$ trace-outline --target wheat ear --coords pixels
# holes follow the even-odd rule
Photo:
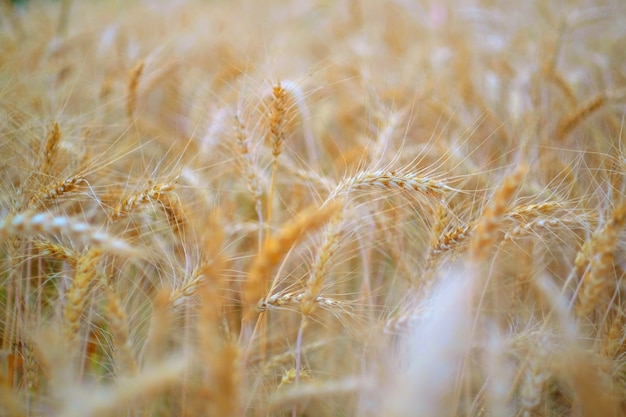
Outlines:
[[[548,354],[544,343],[540,342],[536,350],[529,353],[532,355],[530,362],[524,373],[524,377],[520,391],[520,401],[522,417],[532,417],[538,415],[539,410],[544,392],[546,383],[551,376],[549,371],[547,358]]]
[[[54,123],[52,127],[47,136],[44,147],[43,152],[43,159],[41,169],[41,173],[48,174],[52,165],[53,160],[56,155],[59,143],[61,138],[61,134],[60,129],[58,123]]]
[[[294,219],[283,227],[276,236],[265,240],[262,250],[255,258],[251,266],[249,276],[245,284],[243,297],[246,308],[250,311],[254,311],[259,300],[263,298],[267,291],[267,285],[271,271],[276,266],[304,232],[316,230],[322,226],[343,207],[343,201],[335,200],[320,207],[310,207],[304,210]]]
[[[340,182],[330,196],[329,199],[346,192],[353,190],[368,190],[374,188],[379,188],[389,190],[399,190],[414,191],[422,195],[435,198],[441,200],[445,191],[456,191],[442,182],[426,177],[419,176],[417,173],[400,173],[393,171],[389,172],[380,170],[377,171],[363,171]]]
[[[129,334],[128,317],[122,306],[120,298],[115,289],[108,285],[104,286],[106,301],[106,316],[108,317],[110,330],[113,337],[118,374],[125,376],[130,376],[135,374],[138,368],[134,358],[132,346]]]
[[[45,235],[50,236],[61,234],[65,234],[74,239],[83,241],[86,244],[95,246],[109,252],[127,256],[138,255],[140,254],[125,242],[119,239],[112,237],[106,233],[98,231],[88,224],[76,220],[68,217],[60,216],[56,216],[50,213],[25,212],[23,213],[6,215],[0,222],[0,241],[4,240],[11,236]]]
[[[590,260],[582,278],[581,287],[578,294],[578,299],[579,303],[577,311],[578,315],[582,317],[588,314],[597,307],[601,297],[608,287],[614,263],[615,252],[626,220],[626,204],[622,204],[614,209],[612,217],[603,228],[594,235],[588,248],[590,252],[588,256]]]
[[[145,63],[141,59],[132,69],[129,74],[128,88],[126,102],[126,111],[128,118],[132,121],[134,117],[135,112],[138,93],[138,89],[139,81],[143,72]]]
[[[626,348],[626,335],[624,332],[624,328],[626,328],[626,315],[623,306],[617,306],[616,310],[611,320],[604,333],[603,341],[601,349],[602,354],[609,362],[613,361],[625,352]]]
[[[63,313],[64,330],[68,346],[72,346],[77,336],[80,326],[80,320],[89,298],[90,287],[97,273],[97,265],[101,259],[102,251],[98,249],[92,249],[79,259],[77,263],[73,281],[67,293]]]
[[[302,311],[303,308],[310,312],[309,315],[313,313],[315,309],[320,308],[335,313],[353,310],[350,305],[340,300],[329,297],[321,296],[317,296],[307,301],[307,307],[303,306],[305,296],[312,297],[304,292],[299,292],[295,293],[289,292],[277,293],[260,300],[257,304],[256,308],[258,312],[273,310],[277,310],[283,308],[298,308]]]
[[[324,235],[323,241],[317,252],[316,257],[307,281],[305,290],[300,303],[301,314],[306,318],[311,315],[321,300],[319,298],[325,278],[326,272],[329,266],[329,262],[337,246],[342,224],[342,213],[340,212],[333,217]]]
[[[46,256],[50,256],[56,259],[68,262],[70,265],[75,266],[80,256],[77,252],[72,249],[62,245],[53,242],[47,241],[34,241],[34,247],[39,250],[41,255]]]
[[[583,103],[559,120],[555,132],[555,136],[557,140],[563,140],[565,136],[578,126],[581,122],[605,104],[608,100],[608,96],[604,93],[600,93],[589,100]]]
[[[47,201],[56,199],[67,193],[71,192],[80,186],[88,182],[81,175],[77,175],[61,180],[57,181],[44,187],[36,194],[32,197],[28,204],[28,209],[33,210],[41,206]]]
[[[528,169],[526,165],[522,165],[510,176],[506,178],[502,185],[495,194],[491,203],[484,212],[476,225],[470,244],[470,248],[471,258],[478,261],[485,259],[496,242],[497,237],[496,235],[500,227],[500,223],[501,219],[505,213],[509,203],[518,188]]]
[[[167,182],[165,183],[160,183],[151,185],[146,189],[138,193],[131,195],[119,203],[114,209],[111,215],[111,220],[117,220],[127,216],[138,208],[151,202],[161,201],[162,195],[173,190],[176,186],[176,182]]]
[[[288,108],[287,101],[288,98],[287,93],[279,82],[272,88],[272,99],[269,120],[270,141],[271,141],[273,161],[272,166],[272,171],[269,189],[267,205],[267,225],[271,225],[275,184],[275,179],[278,166],[278,158],[282,152],[286,135],[287,113]],[[268,232],[267,239],[270,237]]]

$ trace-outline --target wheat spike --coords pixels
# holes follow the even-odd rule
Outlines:
[[[378,188],[392,190],[399,190],[414,191],[423,195],[441,200],[444,191],[453,191],[454,189],[439,181],[434,180],[428,177],[422,177],[415,173],[404,173],[380,171],[363,171],[354,176],[346,179],[341,182],[330,195],[329,199],[346,192],[353,190],[368,190],[374,188]]]
[[[555,132],[555,136],[557,140],[562,140],[585,119],[601,107],[604,106],[608,98],[605,93],[600,93],[578,107],[574,109],[559,120]]]
[[[546,360],[548,353],[545,348],[544,343],[540,342],[538,347],[535,351],[531,352],[530,364],[525,370],[521,388],[520,397],[521,409],[523,417],[532,417],[536,416],[541,403],[545,388],[546,383],[550,377],[550,372],[547,366],[548,365]]]
[[[132,69],[129,74],[128,87],[126,103],[126,111],[128,118],[132,120],[134,116],[136,109],[136,105],[138,93],[138,87],[140,79],[144,70],[144,66],[145,64],[143,60],[140,60]]]
[[[329,266],[329,262],[336,249],[341,229],[342,215],[340,211],[333,219],[327,229],[322,243],[317,252],[316,257],[307,281],[306,288],[301,301],[301,312],[304,317],[311,315],[316,307],[320,302],[320,295],[325,278],[326,273]]]
[[[134,358],[132,346],[129,333],[128,318],[118,294],[111,286],[105,284],[104,288],[106,299],[106,306],[105,313],[108,318],[111,332],[113,337],[115,349],[116,363],[119,375],[126,376],[131,376],[135,374],[138,368]]]
[[[36,209],[48,201],[56,199],[78,188],[80,185],[87,184],[87,181],[80,175],[67,178],[48,185],[42,188],[37,194],[33,196],[28,204],[28,208],[32,210]]]
[[[588,249],[590,252],[588,256],[590,260],[582,278],[581,287],[578,294],[578,299],[579,303],[577,313],[581,316],[587,315],[597,307],[601,297],[608,287],[612,276],[612,271],[614,267],[614,260],[615,252],[626,218],[626,204],[622,204],[614,209],[612,216],[605,226],[595,234],[592,238]]]
[[[101,259],[102,251],[98,249],[92,249],[79,259],[77,263],[73,281],[67,293],[63,313],[63,319],[65,335],[68,342],[68,346],[72,346],[77,337],[80,326],[80,319],[89,299],[89,291],[97,273],[97,265]]]
[[[52,166],[53,160],[56,155],[61,136],[59,125],[55,122],[49,132],[45,142],[43,153],[43,160],[41,170],[43,174],[48,174]]]
[[[300,311],[304,310],[306,315],[311,316],[317,307],[336,313],[339,311],[346,311],[351,310],[350,306],[343,301],[328,297],[318,295],[313,297],[310,293],[304,292],[291,292],[277,293],[261,300],[257,303],[256,310],[259,312],[284,308],[300,308]]]
[[[47,241],[35,241],[34,246],[40,251],[42,256],[50,256],[56,259],[62,260],[67,262],[74,266],[76,265],[76,263],[80,256],[77,252],[72,249],[62,245],[53,242]]]
[[[343,201],[335,200],[321,207],[312,206],[299,213],[297,217],[283,227],[276,236],[266,240],[261,251],[255,258],[250,269],[249,276],[244,286],[244,302],[249,310],[254,310],[259,300],[266,294],[269,277],[272,270],[301,236],[304,232],[312,232],[322,226],[343,207]]]
[[[117,220],[127,216],[138,208],[151,202],[160,201],[162,195],[173,190],[176,186],[176,182],[169,182],[167,183],[160,183],[152,185],[148,188],[138,193],[131,195],[118,204],[114,209],[111,215],[111,220]]]
[[[273,161],[272,166],[272,170],[267,203],[267,217],[268,227],[271,223],[273,214],[273,204],[275,188],[275,180],[278,167],[278,158],[282,152],[286,135],[286,130],[288,105],[287,100],[288,98],[287,93],[279,82],[272,88],[272,99],[270,111],[269,122],[270,141],[271,141]],[[267,239],[271,238],[268,232]]]
[[[98,231],[89,224],[70,218],[49,213],[26,212],[22,213],[7,215],[0,222],[0,240],[4,240],[11,236],[23,236],[42,235],[51,236],[65,234],[74,239],[81,240],[83,243],[95,246],[109,252],[127,256],[139,255],[139,253],[125,242],[119,239],[113,237],[103,232]]]
[[[470,246],[471,257],[476,260],[484,260],[496,242],[496,234],[500,227],[501,218],[505,213],[509,202],[512,198],[528,170],[527,166],[523,165],[516,170],[514,174],[506,178],[502,185],[495,194],[492,201],[479,220],[474,231]]]

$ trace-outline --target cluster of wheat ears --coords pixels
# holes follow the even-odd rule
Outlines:
[[[31,1],[0,4],[0,416],[521,416],[621,416],[626,414],[626,255],[626,146],[624,129],[626,109],[626,5],[620,0],[557,0],[551,1],[463,0],[87,1]]]

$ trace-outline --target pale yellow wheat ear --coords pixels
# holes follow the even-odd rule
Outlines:
[[[322,300],[321,294],[326,275],[330,265],[330,261],[337,247],[341,231],[343,216],[341,211],[334,215],[329,224],[323,238],[323,241],[316,254],[315,259],[308,277],[300,305],[300,310],[304,318],[308,317],[314,312],[320,301],[330,306],[331,302],[327,300]]]
[[[377,170],[373,171],[365,170],[347,178],[340,182],[330,195],[329,199],[354,191],[367,191],[377,189],[391,191],[403,191],[414,192],[427,197],[435,199],[435,201],[443,201],[443,197],[446,192],[457,191],[443,182],[426,176],[421,176],[414,172],[404,172]]]
[[[27,212],[5,216],[0,221],[0,242],[11,236],[32,236],[43,235],[47,236],[64,235],[106,251],[128,257],[141,256],[140,251],[132,247],[123,240],[113,237],[104,232],[99,231],[90,225],[72,218],[61,216],[56,216],[50,213]]]
[[[501,224],[501,219],[505,214],[509,204],[529,169],[526,165],[521,165],[513,174],[506,178],[501,186],[494,195],[491,201],[479,219],[474,230],[473,236],[470,242],[470,258],[476,261],[481,261],[487,258],[494,245],[496,245]]]
[[[43,158],[41,166],[41,172],[44,174],[50,174],[50,170],[54,162],[54,159],[57,153],[58,148],[61,138],[61,134],[59,124],[55,122],[50,130],[48,134],[44,145],[43,154]]]
[[[583,103],[561,118],[556,126],[555,137],[558,140],[562,140],[583,121],[607,103],[609,96],[605,93],[600,93]]]
[[[235,130],[235,136],[241,169],[241,171],[246,181],[247,188],[255,202],[255,209],[259,222],[258,243],[260,252],[263,239],[264,220],[263,211],[263,203],[264,187],[257,163],[254,156],[250,145],[251,140],[242,116],[236,114],[234,118]]]
[[[138,367],[133,350],[127,314],[122,303],[120,296],[112,286],[104,284],[103,287],[105,294],[106,303],[105,308],[105,314],[108,320],[109,325],[114,345],[114,357],[116,366],[117,374],[122,377],[135,375],[138,371]]]
[[[88,184],[83,176],[79,175],[74,175],[67,178],[56,181],[41,188],[30,200],[28,204],[28,210],[34,210],[48,203],[76,190],[82,185]]]
[[[241,415],[242,409],[241,393],[238,383],[241,377],[240,373],[241,367],[239,361],[241,356],[235,339],[223,330],[221,319],[225,300],[224,289],[224,270],[225,263],[223,257],[224,234],[221,214],[216,210],[209,217],[206,227],[207,233],[204,248],[204,260],[200,273],[204,278],[197,283],[197,291],[200,301],[198,323],[199,345],[198,355],[201,361],[202,383],[204,389],[215,394],[206,405],[211,414],[220,415]]]
[[[578,294],[577,314],[581,317],[585,317],[600,305],[601,300],[610,296],[609,289],[616,284],[615,279],[615,253],[626,222],[626,204],[622,203],[614,209],[610,218],[602,228],[594,234],[590,240],[584,244],[577,258],[578,270],[584,270]]]
[[[126,101],[126,112],[127,116],[131,122],[133,122],[136,110],[138,94],[138,89],[140,80],[144,70],[145,63],[143,60],[139,60],[134,66],[129,73]]]
[[[73,280],[67,293],[65,299],[65,303],[63,311],[63,318],[64,330],[68,346],[73,346],[79,335],[82,314],[89,302],[92,288],[95,283],[98,272],[98,265],[102,256],[102,251],[97,249],[92,249],[78,259]]]
[[[164,195],[175,189],[176,185],[175,181],[171,182],[167,182],[154,184],[150,184],[147,188],[124,199],[116,205],[111,215],[111,220],[118,220],[127,216],[141,207],[151,203],[159,202]]]
[[[255,258],[250,268],[249,275],[244,285],[243,292],[243,300],[246,312],[254,312],[258,302],[266,296],[269,287],[272,270],[279,264],[290,249],[306,232],[312,232],[320,228],[340,210],[344,207],[343,201],[334,200],[321,207],[314,205],[303,210],[292,220],[283,226],[278,233],[265,241],[261,251]]]

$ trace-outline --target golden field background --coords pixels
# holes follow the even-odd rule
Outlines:
[[[626,330],[624,231],[626,221],[624,135],[626,79],[626,5],[621,1],[411,1],[407,0],[279,1],[3,1],[0,16],[0,236],[2,260],[0,296],[0,416],[620,416],[626,414]]]

